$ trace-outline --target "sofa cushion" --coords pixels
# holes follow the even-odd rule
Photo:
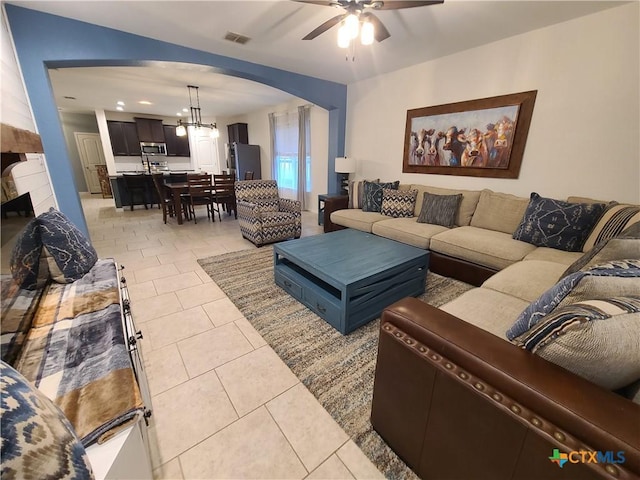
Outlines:
[[[365,212],[380,212],[382,205],[383,189],[398,189],[399,181],[391,182],[372,182],[364,181],[363,191],[364,189],[362,210]]]
[[[378,212],[365,212],[359,209],[344,209],[332,212],[330,217],[331,222],[348,228],[352,228],[369,233],[371,233],[373,224],[389,218]]]
[[[483,283],[482,287],[498,291],[524,300],[528,302],[532,302],[556,283],[563,273],[565,266],[554,262],[532,260],[518,262],[509,266],[492,276]]]
[[[525,261],[534,260],[539,260],[553,262],[567,266],[578,260],[582,256],[581,252],[569,252],[547,247],[538,247],[530,253],[526,255],[524,259]]]
[[[488,189],[484,189],[480,194],[479,200],[471,221],[470,225],[475,227],[488,229],[510,234],[513,234],[523,218],[529,202],[528,198],[502,193],[494,192]]]
[[[583,251],[586,252],[590,250],[595,246],[621,234],[626,228],[635,223],[640,222],[640,206],[634,205],[622,205],[618,204],[609,207],[604,213],[594,227],[591,233],[584,244]]]
[[[10,263],[10,270],[13,278],[20,288],[31,290],[42,287],[48,278],[48,265],[45,259],[42,258],[42,242],[38,220],[35,218],[28,222],[28,223],[18,235],[11,254]]]
[[[47,255],[50,275],[53,280],[59,283],[70,283],[81,278],[91,269],[98,259],[97,253],[87,238],[63,213],[52,208],[48,212],[38,215],[37,219],[44,251]]]
[[[640,290],[640,260],[636,259],[623,260],[608,262],[596,265],[585,271],[579,271],[564,277],[527,307],[516,320],[507,333],[507,337],[511,340],[521,335],[538,323],[544,317],[565,305],[589,299],[607,298],[615,296],[626,296],[637,295]]]
[[[640,296],[634,297],[618,297],[583,301],[562,307],[547,315],[529,330],[514,339],[514,343],[605,388],[612,389],[622,388],[640,378]]]
[[[421,210],[417,220],[418,223],[426,223],[438,225],[449,228],[454,227],[460,203],[462,199],[462,194],[444,195],[440,195],[432,194],[428,192],[424,192],[423,197],[423,201]]]
[[[565,276],[583,269],[587,269],[592,266],[601,263],[616,260],[631,258],[640,259],[640,222],[636,222],[630,226],[617,237],[612,238],[600,243],[576,260],[564,273]]]
[[[364,180],[359,181],[352,181],[349,183],[348,192],[349,199],[348,200],[348,208],[352,208],[361,209],[363,204],[363,190]],[[378,177],[378,179],[370,180],[369,181],[378,183],[380,181]]]
[[[536,248],[531,244],[513,239],[510,234],[469,226],[465,226],[444,231],[433,236],[430,245],[430,249],[437,252],[491,268],[500,270],[522,259]]]
[[[449,195],[462,194],[463,196],[459,206],[458,213],[456,219],[455,225],[460,226],[467,226],[469,225],[480,195],[480,191],[462,190],[458,190],[414,184],[410,188],[418,190],[417,200],[414,215],[418,217],[422,209],[423,197],[424,192],[439,195]]]
[[[586,240],[594,226],[606,208],[606,204],[582,203],[573,204],[566,202],[543,197],[533,192],[522,221],[513,234],[514,239],[524,241],[537,246],[543,246],[570,251],[581,251]]]
[[[2,395],[1,405],[2,415],[1,429],[2,439],[2,478],[28,478],[90,479],[94,477],[85,449],[77,437],[70,423],[57,406],[14,369],[3,362],[0,364]]]
[[[510,295],[486,288],[475,288],[466,292],[454,300],[444,305],[439,308],[463,320],[504,339],[506,331],[518,315],[527,306],[529,302]]]
[[[410,218],[402,218],[382,220],[377,222],[372,225],[372,233],[390,239],[411,245],[419,248],[428,249],[430,245],[430,240],[434,235],[447,230],[446,228],[438,225],[418,223],[416,217]]]
[[[383,215],[395,218],[402,217],[413,217],[416,200],[417,190],[402,190],[388,189],[384,188],[383,191],[381,211]]]

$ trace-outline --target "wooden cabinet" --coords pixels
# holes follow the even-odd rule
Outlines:
[[[180,136],[176,136],[176,126],[170,125],[163,125],[165,141],[167,149],[167,156],[174,156],[189,157],[190,153],[188,135]]]
[[[237,143],[242,144],[249,144],[248,137],[248,125],[245,123],[234,123],[236,124],[227,125],[228,130],[229,144]]]
[[[143,118],[138,117],[134,118],[138,137],[140,142],[165,143],[165,138],[162,120]]]
[[[136,124],[132,122],[112,121],[108,121],[107,123],[113,155],[118,156],[137,156],[141,155],[140,144],[137,133]]]

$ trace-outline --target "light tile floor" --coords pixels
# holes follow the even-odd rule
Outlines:
[[[94,195],[80,194],[92,241],[100,257],[113,257],[125,267],[135,321],[145,336],[141,346],[153,402],[151,436],[154,477],[160,479],[228,479],[233,478],[322,479],[383,478],[381,474],[330,416],[198,264],[198,258],[256,247],[241,237],[237,220],[225,215],[221,221],[209,222],[203,211],[199,211],[199,223],[187,222],[180,226],[171,218],[165,226],[159,209],[145,210],[138,205],[134,211],[114,209],[113,200]],[[303,236],[322,233],[315,213],[303,212]]]

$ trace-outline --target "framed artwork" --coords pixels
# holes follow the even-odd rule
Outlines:
[[[407,110],[403,163],[403,173],[411,173],[438,174],[506,178],[518,178],[519,173],[534,106],[537,90],[526,92]]]

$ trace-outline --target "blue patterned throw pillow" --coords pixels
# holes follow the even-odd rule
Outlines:
[[[84,448],[67,419],[53,402],[33,386],[19,373],[4,362],[0,362],[2,396],[0,406],[2,417],[1,427],[2,445],[2,478],[48,478],[81,480],[95,478]]]
[[[626,259],[603,263],[592,267],[588,270],[575,272],[563,278],[528,306],[520,315],[513,325],[506,333],[508,339],[513,340],[535,326],[546,316],[554,312],[557,308],[586,299],[636,295],[640,292],[640,259]]]
[[[51,279],[59,283],[71,283],[81,278],[91,269],[98,259],[97,253],[87,238],[63,213],[52,208],[37,217],[43,248],[43,252],[47,257]]]
[[[526,242],[536,246],[553,248],[561,250],[578,252],[582,250],[584,243],[608,205],[599,203],[571,203],[542,197],[533,191],[530,197],[530,201],[525,212],[523,219],[513,235],[514,239]]]
[[[399,185],[399,181],[382,183],[364,181],[363,192],[363,200],[362,211],[367,212],[381,212],[383,196],[383,190],[388,189],[397,190]]]

